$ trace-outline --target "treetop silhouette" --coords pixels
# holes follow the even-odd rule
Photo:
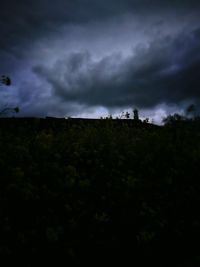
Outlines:
[[[8,76],[2,75],[0,79],[0,82],[5,85],[8,86],[12,85],[11,84],[11,80]]]

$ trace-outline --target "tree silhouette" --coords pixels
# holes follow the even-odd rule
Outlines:
[[[5,107],[7,108],[2,108],[4,109],[0,110],[0,116],[9,115],[7,114],[14,113],[18,113],[19,111],[19,107],[9,108],[11,107]],[[11,81],[10,77],[3,75],[2,75],[0,79],[0,83],[1,83],[6,86],[10,86],[11,85]]]
[[[5,85],[8,86],[12,85],[11,84],[11,80],[8,76],[2,75],[0,79],[0,82]]]
[[[18,113],[19,111],[19,107],[14,107],[16,108],[5,108],[0,111],[0,116],[4,115],[8,115],[10,113]]]
[[[139,120],[138,110],[136,109],[134,109],[133,112],[134,116],[134,120]]]
[[[130,113],[128,112],[125,113],[125,118],[128,119],[130,118]]]
[[[194,104],[190,104],[186,109],[186,115],[190,117],[192,117],[190,116],[194,117],[196,108]]]

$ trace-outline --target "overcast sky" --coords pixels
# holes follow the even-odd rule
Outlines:
[[[70,0],[36,0],[32,1],[24,0],[1,0],[0,19],[0,74],[10,75],[14,84],[10,87],[0,87],[0,107],[11,106],[19,106],[21,111],[19,116],[94,117],[110,114],[117,114],[124,110],[138,108],[142,116],[152,118],[158,122],[166,115],[173,112],[182,112],[188,104],[193,103],[198,107],[200,98],[200,1],[166,0]]]

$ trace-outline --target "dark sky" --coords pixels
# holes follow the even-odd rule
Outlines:
[[[89,0],[58,1],[46,0],[1,0],[0,19],[0,74],[10,75],[14,84],[10,87],[0,87],[0,107],[19,105],[21,111],[19,116],[53,116],[62,117],[66,116],[91,117],[98,117],[109,113],[116,114],[127,109],[137,107],[143,116],[148,116],[158,121],[169,112],[182,111],[190,103],[200,104],[200,0],[153,1],[147,0]]]

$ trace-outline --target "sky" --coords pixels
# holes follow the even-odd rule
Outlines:
[[[8,87],[0,86],[0,108],[19,106],[20,110],[19,116],[32,116],[43,117],[47,116],[64,117],[86,117],[97,118],[111,114],[116,117],[123,111],[130,111],[137,108],[142,119],[148,117],[156,123],[160,123],[164,117],[175,112],[183,112],[188,105],[192,103],[196,105],[198,112],[200,101],[200,0],[194,0],[154,0],[60,0],[33,0],[1,0],[0,19],[0,74],[10,76],[12,80],[12,86]]]

